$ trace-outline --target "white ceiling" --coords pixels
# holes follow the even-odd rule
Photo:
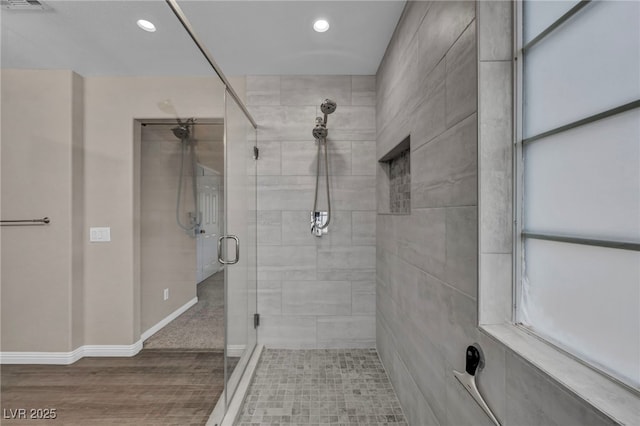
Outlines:
[[[200,37],[226,75],[287,74],[375,74],[404,6],[404,0],[306,1],[249,1],[179,0],[180,5]],[[2,9],[0,18],[2,42],[1,59],[3,68],[34,68],[71,69],[83,75],[211,75],[212,71],[164,0],[125,1],[111,0],[106,1],[84,0],[77,1],[43,0],[46,9],[39,11],[18,11]],[[311,27],[317,17],[329,20],[331,27],[326,33],[315,33]],[[143,32],[134,23],[140,18],[152,21],[158,29],[155,33]]]

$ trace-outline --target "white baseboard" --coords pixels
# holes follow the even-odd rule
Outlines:
[[[142,348],[142,339],[131,345],[90,345],[82,346],[71,352],[0,352],[0,364],[47,364],[66,365],[71,364],[84,357],[130,357],[136,355]]]
[[[191,307],[197,303],[199,298],[195,297],[184,305],[175,311],[142,334],[140,340],[130,345],[88,345],[82,346],[70,352],[0,352],[0,364],[45,364],[68,365],[73,363],[84,357],[130,357],[135,355],[143,348],[143,342]],[[243,345],[240,355],[244,349]],[[228,355],[231,356],[241,356],[239,355]]]
[[[130,357],[136,355],[143,348],[143,341],[141,339],[131,345],[86,345],[82,347],[84,351],[83,357]]]
[[[84,351],[83,347],[82,347],[70,352],[0,352],[0,364],[53,364],[66,365],[71,364],[82,358]]]
[[[228,345],[227,348],[226,352],[226,356],[231,357],[240,357],[244,353],[246,346],[247,345]]]
[[[173,312],[153,326],[141,334],[141,341],[143,342],[163,328],[187,310],[198,302],[198,298],[196,296],[185,304]]]

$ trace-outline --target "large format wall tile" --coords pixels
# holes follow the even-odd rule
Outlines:
[[[328,116],[328,126],[330,138],[332,134],[331,130],[335,128],[341,130],[371,130],[375,131],[376,127],[376,120],[375,122],[376,113],[375,106],[342,106],[338,105],[336,111],[332,114]],[[318,108],[318,115],[322,114],[319,105]]]
[[[391,77],[389,77],[389,84],[384,86],[384,92],[378,93],[377,102],[377,129],[379,134],[389,125],[396,125],[402,121],[403,117],[410,115],[419,101],[419,97],[415,88],[419,81],[420,74],[418,70],[418,42],[416,37],[412,37],[398,52],[393,54],[394,58],[387,62]]]
[[[377,159],[381,157],[411,134],[411,215],[389,215],[388,177],[381,165],[377,167],[376,274],[376,339],[378,352],[394,386],[410,425],[490,425],[490,421],[453,377],[452,370],[464,370],[466,346],[478,341],[485,355],[485,368],[477,375],[478,385],[502,424],[525,425],[583,425],[615,423],[478,329],[478,261],[480,245],[482,279],[491,283],[481,291],[497,289],[504,297],[500,300],[482,298],[483,322],[500,323],[511,320],[511,282],[512,230],[511,193],[512,145],[512,64],[511,39],[504,34],[511,31],[512,2],[495,1],[469,2],[455,1],[408,2],[381,64],[376,79]],[[484,196],[482,217],[478,218],[478,152],[481,156],[480,184]],[[482,227],[482,242],[478,240],[478,221]],[[482,19],[478,24],[475,19],[476,8]],[[478,131],[482,147],[478,150]]]
[[[259,160],[257,166],[257,172],[259,176],[274,175],[281,175],[281,143],[278,141],[265,141],[260,144]]]
[[[437,277],[444,277],[446,264],[446,211],[442,209],[414,209],[410,215],[399,215],[392,218],[393,223],[398,256],[407,262]]]
[[[257,296],[258,311],[262,315],[282,315],[282,310],[281,302],[282,294],[282,285],[281,281],[272,281],[262,280]]]
[[[415,150],[424,144],[443,133],[447,128],[445,119],[446,111],[445,72],[445,61],[441,61],[426,77],[423,81],[420,93],[424,94],[423,98],[416,112],[411,137],[411,149]]]
[[[436,344],[430,340],[422,328],[420,323],[410,321],[394,332],[397,336],[397,352],[421,393],[429,402],[431,410],[440,423],[444,423],[446,408],[446,394],[440,391],[446,386],[446,367],[445,359],[438,350]]]
[[[281,105],[291,105],[296,106],[307,105],[318,106],[324,99],[328,98],[338,103],[339,106],[346,106],[351,105],[351,76],[344,76],[338,75],[332,76],[328,75],[318,76],[281,76],[281,91],[280,93]]]
[[[256,106],[265,105],[280,105],[280,84],[281,86],[280,76],[247,76],[246,83],[246,88],[247,104]]]
[[[317,145],[310,136],[307,140],[299,141],[288,141],[282,143],[282,175],[315,176],[317,167],[316,155],[317,151]],[[320,170],[324,170],[322,166]]]
[[[325,282],[321,281],[299,282],[295,281],[291,282],[286,281],[282,283],[282,311],[283,315],[311,315],[322,316],[351,315],[351,284],[347,281],[329,281]]]
[[[375,268],[359,269],[350,268],[350,269],[334,270],[336,269],[328,270],[317,270],[317,280],[323,280],[330,281],[343,280],[358,281],[375,280],[375,275],[376,273]]]
[[[441,425],[434,413],[430,405],[430,401],[422,394],[416,385],[411,374],[407,370],[402,360],[398,355],[394,353],[390,362],[393,366],[393,370],[396,374],[392,378],[392,382],[396,391],[397,395],[403,406],[403,410],[410,424],[415,425],[434,426]]]
[[[317,328],[318,342],[318,347],[322,348],[325,347],[356,347],[369,348],[375,346],[375,316],[346,316],[342,317],[336,316],[326,317],[318,318]]]
[[[506,417],[506,348],[500,343],[483,333],[479,333],[479,338],[478,342],[483,350],[485,362],[483,367],[477,374],[477,384],[480,391],[497,418],[503,422]],[[455,410],[455,404],[450,404],[452,405]],[[465,362],[460,359],[460,363]]]
[[[355,75],[351,77],[352,81],[351,83],[352,97],[352,105],[357,106],[375,106],[376,102],[376,81],[375,76]]]
[[[376,76],[252,76],[247,79],[248,107],[258,123],[258,145],[262,153],[258,163],[258,305],[266,324],[260,331],[260,341],[271,347],[317,347],[330,348],[375,347],[375,313],[376,145]],[[316,181],[318,144],[311,136],[316,117],[322,115],[320,104],[325,97],[337,101],[337,110],[327,118],[329,135],[327,139],[332,212],[328,233],[319,238],[310,233],[310,213],[313,207]],[[321,156],[317,210],[324,211],[328,209],[325,185],[326,170]]]
[[[511,19],[512,13],[512,2],[500,1],[482,1],[478,3],[478,18],[479,32],[481,35],[479,45],[479,57],[481,61],[510,61],[512,54],[512,46],[511,37],[505,36],[506,34],[510,35],[512,23]]]
[[[318,248],[318,256],[317,263],[319,271],[350,270],[353,269],[370,269],[375,268],[375,247],[369,246],[355,246],[351,247],[342,247]]]
[[[476,308],[473,270],[477,270],[477,223],[476,218],[477,188],[477,160],[475,62],[475,29],[461,37],[467,28],[474,28],[474,2],[409,2],[379,71],[377,107],[378,126],[377,153],[378,159],[411,133],[411,215],[378,214],[376,233],[377,262],[376,311],[378,349],[411,424],[447,424],[447,416],[455,420],[465,420],[466,411],[454,418],[447,401],[447,390],[453,364],[458,365],[457,359],[463,359],[465,347],[476,339]],[[379,169],[377,177],[379,190],[388,191],[388,186],[379,183],[388,177]],[[386,211],[379,201],[378,212]]]
[[[441,301],[440,299],[442,312],[444,316],[443,329],[444,338],[439,343],[444,357],[451,362],[458,360],[458,368],[464,368],[464,358],[467,346],[477,341],[478,337],[477,320],[477,304],[476,300],[452,287],[446,285],[442,287]]]
[[[375,315],[375,290],[376,284],[374,279],[369,281],[352,281],[351,286],[352,293],[351,297],[352,305],[352,315]]]
[[[476,205],[477,201],[477,135],[476,118],[475,113],[429,143],[412,152],[412,207],[435,207]]]
[[[257,182],[258,198],[258,211],[273,210],[303,210],[310,209],[310,205],[313,201],[313,193],[315,186],[315,178],[310,176],[258,176]]]
[[[333,140],[368,141],[375,139],[376,127],[376,114],[374,106],[339,106],[334,113],[329,116],[328,121],[329,141]],[[316,110],[318,117],[322,115],[319,105]]]
[[[331,179],[333,183],[332,188],[332,205],[336,208],[342,210],[349,210],[372,211],[376,209],[375,194],[375,182],[373,176],[335,176]]]
[[[280,279],[295,279],[314,280],[316,271],[316,247],[304,246],[258,246],[258,267],[259,271],[279,273]]]
[[[396,32],[389,46],[388,50],[395,50],[394,46],[406,46],[412,38],[416,37],[417,32],[422,23],[423,19],[434,2],[432,1],[411,1],[406,3],[405,9],[396,28]]]
[[[477,226],[477,207],[446,208],[446,254],[445,281],[471,297],[477,298],[478,251]]]
[[[510,105],[511,91],[505,86],[504,81],[511,81],[512,67],[510,62],[481,62],[479,71],[481,76],[480,98],[479,103],[482,114],[479,132],[480,156],[482,167],[480,174],[481,188],[489,193],[484,194],[484,198],[487,202],[483,204],[481,221],[483,230],[482,251],[490,253],[510,253],[512,242],[512,207],[511,203],[512,195],[512,187],[510,183],[512,179],[512,117]]]
[[[254,106],[248,105],[249,110],[259,125],[258,136],[258,141],[274,141],[297,140],[311,139],[310,134],[315,123],[316,111],[316,107],[312,106]],[[284,127],[282,123],[288,124]]]
[[[351,144],[351,174],[354,175],[375,176],[377,163],[376,152],[376,145],[375,141],[353,141]]]
[[[316,321],[315,317],[309,316],[285,316],[277,316],[265,315],[261,317],[260,332],[258,333],[259,343],[267,345],[271,347],[300,349],[301,348],[314,348],[317,346],[316,341]]]
[[[581,425],[613,425],[617,423],[578,400],[555,384],[530,365],[516,355],[508,352],[506,360],[506,391],[507,399],[506,424],[527,424],[564,425],[572,424]]]
[[[419,49],[419,65],[421,74],[429,73],[445,55],[475,17],[475,3],[471,1],[448,1],[446,2],[436,1],[429,9],[418,31]]]
[[[376,213],[373,211],[351,211],[352,220],[351,218],[352,242],[353,245],[375,245],[376,239]]]
[[[499,297],[479,297],[479,319],[481,324],[503,324],[509,322],[512,316],[512,312],[511,307],[513,302],[512,287],[512,254],[480,253],[480,280],[483,284],[483,291],[487,295],[499,295]]]
[[[317,160],[318,145],[311,137],[304,141],[282,142],[282,175],[315,176],[317,168]],[[331,139],[328,143],[329,151],[328,149],[330,175],[351,175],[351,142],[347,141],[339,141]],[[322,147],[320,168],[322,176],[325,174],[324,151]]]
[[[280,246],[282,241],[281,235],[282,233],[282,223],[281,212],[276,210],[265,210],[257,212],[257,219],[258,223],[257,230],[257,238],[258,244],[263,246],[268,245],[273,245]]]
[[[475,20],[463,33],[445,56],[446,68],[446,120],[447,126],[453,125],[476,111],[477,103],[477,70],[476,41]]]

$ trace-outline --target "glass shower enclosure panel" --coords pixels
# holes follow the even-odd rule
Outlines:
[[[257,286],[256,187],[256,165],[254,150],[256,143],[256,131],[228,90],[225,94],[225,213],[225,234],[222,240],[222,261],[228,263],[225,267],[226,323],[225,362],[226,397],[227,407],[233,395],[256,345],[257,334],[253,318],[257,311]]]

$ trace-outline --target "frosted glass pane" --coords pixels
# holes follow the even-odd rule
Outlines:
[[[525,44],[537,36],[578,3],[578,1],[569,1],[557,0],[555,1],[528,1],[524,2],[524,40]]]
[[[525,94],[524,117],[524,131],[526,138],[640,98],[640,7],[640,2],[631,1],[590,3],[570,20],[528,51],[524,63],[524,86]]]
[[[520,311],[520,320],[539,334],[579,357],[600,367],[635,387],[640,389],[640,285],[640,252],[527,239],[525,243],[525,265]]]
[[[640,241],[640,108],[524,145],[524,229],[534,232],[548,232],[596,238]]]

